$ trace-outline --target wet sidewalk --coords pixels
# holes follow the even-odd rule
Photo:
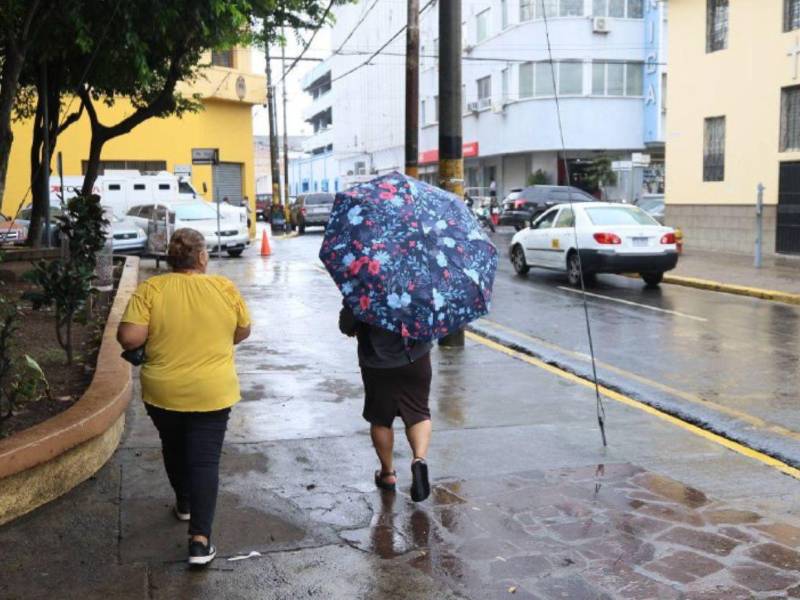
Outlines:
[[[244,400],[233,412],[222,463],[221,486],[214,538],[221,555],[205,573],[185,569],[185,527],[170,516],[170,491],[162,467],[157,436],[138,400],[130,407],[123,446],[97,476],[64,497],[0,529],[4,568],[0,581],[0,599],[52,598],[55,589],[62,598],[389,599],[528,599],[667,598],[726,599],[800,597],[800,482],[647,413],[621,404],[607,403],[609,448],[601,447],[591,391],[471,340],[465,349],[433,351],[434,376],[431,403],[435,432],[429,456],[434,486],[431,500],[415,505],[408,496],[410,455],[398,428],[396,455],[399,483],[397,495],[380,494],[371,482],[375,461],[361,413],[361,387],[353,342],[341,337],[335,325],[340,296],[314,259],[319,237],[275,241],[273,257],[223,261],[214,267],[233,279],[247,298],[257,324],[253,338],[241,347],[237,356]]]
[[[770,290],[800,295],[800,258],[774,255],[763,257],[762,268],[755,268],[753,256],[747,255],[697,250],[689,250],[682,254],[677,268],[668,275],[712,281],[729,285]]]

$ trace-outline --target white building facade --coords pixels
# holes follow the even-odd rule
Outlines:
[[[639,160],[634,164],[635,186],[620,173],[617,186],[605,190],[607,197],[635,200],[648,189],[655,189],[652,172],[660,173],[663,188],[663,129],[662,90],[666,83],[666,69],[660,44],[666,24],[666,3],[656,0],[464,0],[462,8],[464,60],[462,64],[463,130],[466,187],[485,187],[495,179],[499,195],[530,183],[532,175],[540,170],[550,184],[567,184],[567,169],[573,184],[580,184],[582,174],[599,158],[609,159],[618,170],[630,169],[632,157]],[[432,10],[423,15],[421,36],[420,147],[421,172],[425,178],[435,182],[438,138],[438,11]],[[560,161],[562,126],[566,156]],[[547,41],[548,29],[554,63],[550,63]],[[556,110],[556,90],[560,101],[561,121]],[[651,161],[645,168],[643,155]]]

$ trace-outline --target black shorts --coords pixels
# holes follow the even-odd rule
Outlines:
[[[430,352],[413,363],[400,367],[383,369],[362,366],[361,370],[365,391],[364,419],[374,425],[391,427],[396,416],[400,416],[407,428],[426,420],[430,420],[429,397],[432,374],[430,356]]]

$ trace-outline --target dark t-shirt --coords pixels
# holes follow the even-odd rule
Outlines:
[[[401,367],[412,363],[426,355],[431,349],[432,343],[403,338],[400,334],[366,324],[356,320],[350,308],[344,307],[340,313],[339,322],[340,330],[347,335],[355,335],[358,340],[359,365],[371,368],[392,368]]]

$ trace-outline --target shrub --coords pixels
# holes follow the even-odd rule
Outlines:
[[[75,322],[84,321],[85,310],[93,292],[93,283],[98,251],[104,247],[108,222],[104,217],[99,195],[73,197],[69,200],[63,215],[58,219],[60,235],[66,240],[68,249],[66,257],[57,260],[36,262],[33,270],[26,274],[26,279],[38,286],[39,290],[26,293],[24,297],[32,302],[34,309],[54,306],[56,334],[59,343],[65,352],[68,365],[73,363],[72,329]]]
[[[539,169],[533,173],[529,174],[527,180],[527,185],[531,186],[534,185],[545,185],[549,183],[550,179],[547,173],[541,169]]]

